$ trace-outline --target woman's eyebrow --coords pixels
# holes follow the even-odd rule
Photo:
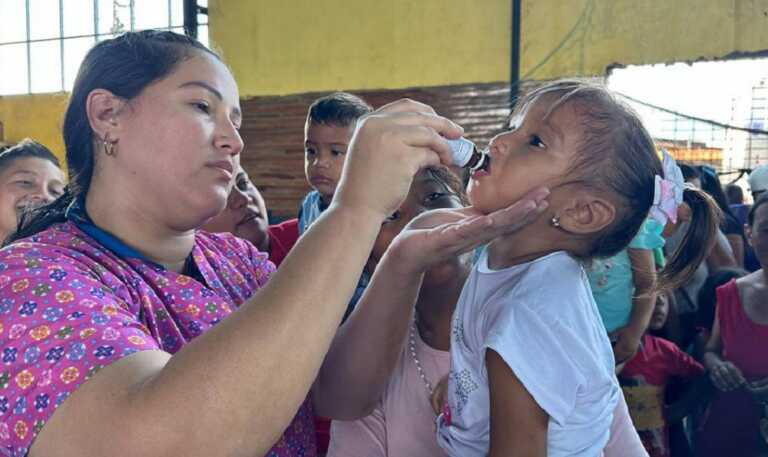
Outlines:
[[[223,96],[221,92],[209,84],[203,81],[195,80],[186,82],[180,85],[179,88],[194,87],[198,87],[202,88],[206,90],[216,97],[218,100],[223,101]],[[239,107],[233,107],[233,113],[237,120],[242,120],[242,113]]]

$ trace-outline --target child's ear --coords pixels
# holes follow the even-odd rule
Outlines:
[[[616,213],[615,205],[607,200],[590,194],[584,194],[576,197],[571,200],[570,204],[561,209],[558,216],[560,228],[568,232],[576,234],[589,234],[598,232],[608,226],[614,221]]]

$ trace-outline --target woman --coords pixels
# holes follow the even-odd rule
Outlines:
[[[768,451],[768,444],[760,429],[768,418],[768,360],[765,349],[768,344],[768,282],[765,275],[765,267],[768,263],[768,198],[762,196],[753,206],[748,217],[748,231],[750,243],[754,248],[762,268],[745,276],[732,280],[717,289],[717,309],[711,335],[704,354],[704,363],[716,388],[720,391],[713,401],[700,431],[697,444],[697,455],[708,457],[728,455],[748,456],[763,455],[757,450]]]
[[[25,139],[18,144],[0,153],[0,241],[4,240],[10,235],[16,231],[19,217],[22,212],[40,205],[49,203],[55,199],[63,193],[65,179],[58,160],[52,152],[43,145],[30,139]]]
[[[0,444],[12,456],[151,455],[263,455],[272,447],[298,410],[314,380],[384,217],[397,208],[418,168],[449,158],[449,149],[442,137],[457,138],[462,129],[422,105],[407,101],[393,104],[362,122],[353,143],[337,198],[274,275],[274,266],[249,243],[228,235],[212,235],[195,230],[223,209],[243,145],[237,129],[242,121],[237,87],[230,72],[217,56],[192,39],[168,32],[143,31],[100,42],[87,54],[78,74],[64,120],[64,136],[72,190],[41,210],[16,236],[23,239],[0,251],[0,310],[6,330],[0,336],[5,365]],[[494,218],[481,217],[403,236],[401,262],[381,265],[390,278],[413,274],[434,259],[414,258],[406,249],[410,242],[467,249],[485,240],[486,226],[500,223]],[[511,222],[536,209],[536,203],[524,202],[496,217]],[[286,455],[294,450],[277,448]]]

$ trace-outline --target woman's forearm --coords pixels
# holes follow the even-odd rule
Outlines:
[[[282,433],[308,392],[333,337],[380,226],[380,220],[332,206],[299,241],[268,284],[229,318],[192,342],[170,360],[161,372],[145,385],[135,399],[161,407],[179,403],[194,404],[202,414],[177,417],[178,426],[191,430],[205,430],[205,442],[230,443],[240,451],[247,450],[254,455],[266,452]],[[224,455],[236,449],[221,448],[215,454]],[[233,443],[232,437],[239,437],[239,443]]]
[[[377,268],[370,284],[354,312],[338,331],[315,384],[313,399],[318,414],[340,420],[353,420],[369,414],[379,399],[401,353],[410,323],[414,305],[422,282],[423,274],[402,268],[395,249],[387,252]]]

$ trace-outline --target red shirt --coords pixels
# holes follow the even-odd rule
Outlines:
[[[768,376],[768,358],[765,351],[768,344],[768,326],[753,322],[746,313],[740,299],[738,288],[735,279],[716,289],[717,297],[717,315],[720,325],[724,359],[729,360],[737,366],[748,380],[760,379]]]
[[[666,386],[672,377],[687,378],[702,375],[705,371],[704,367],[672,342],[652,335],[644,335],[640,351],[626,364],[619,377],[630,412],[643,444],[651,457],[670,457],[668,427],[664,414],[664,399]]]
[[[298,219],[291,219],[278,224],[269,226],[268,230],[269,236],[269,259],[278,267],[299,238]]]

